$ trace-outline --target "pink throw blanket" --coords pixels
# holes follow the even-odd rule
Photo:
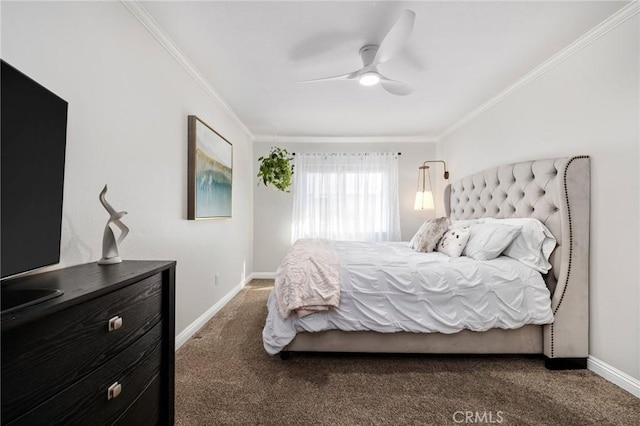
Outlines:
[[[276,273],[274,289],[278,311],[285,320],[294,312],[301,317],[317,312],[325,311],[332,307],[337,307],[340,299],[340,270],[338,257],[331,241],[318,239],[303,239],[297,241],[288,251]]]

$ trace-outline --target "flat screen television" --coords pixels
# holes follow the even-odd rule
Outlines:
[[[2,278],[60,262],[60,251],[68,102],[1,60],[0,81],[1,88],[0,95],[1,196],[0,213],[0,266]]]

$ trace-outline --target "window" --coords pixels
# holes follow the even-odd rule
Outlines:
[[[370,154],[298,154],[295,160],[292,241],[302,238],[323,238],[339,240],[378,241],[400,239],[400,227],[399,220],[397,155],[386,153],[372,153]]]

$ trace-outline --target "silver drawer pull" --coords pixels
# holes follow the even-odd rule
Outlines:
[[[108,400],[114,399],[120,395],[122,388],[121,384],[117,382],[113,383],[108,389]]]
[[[123,323],[123,320],[121,316],[116,316],[112,318],[109,321],[108,325],[109,331],[113,331],[118,329],[122,327]]]

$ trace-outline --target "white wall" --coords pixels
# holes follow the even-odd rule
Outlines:
[[[402,239],[409,240],[425,220],[435,216],[434,212],[418,212],[413,210],[414,201],[418,177],[418,168],[423,161],[436,159],[436,143],[399,143],[391,141],[387,143],[277,143],[281,147],[286,148],[291,152],[402,152],[399,161],[399,196]],[[266,188],[261,183],[254,191],[254,270],[258,273],[274,273],[291,243],[291,226],[293,194],[280,192],[270,187]],[[272,144],[261,142],[254,142],[254,169],[258,168],[257,158],[268,153]],[[439,164],[431,176],[435,185],[444,182],[442,177],[443,171]]]
[[[117,209],[130,212],[123,221],[132,229],[130,235],[121,245],[121,255],[126,259],[156,259],[177,260],[176,299],[176,332],[180,332],[243,280],[252,270],[253,161],[251,139],[199,85],[169,55],[120,2],[86,2],[2,3],[2,58],[69,102],[68,132],[63,215],[62,251],[60,267],[94,261],[101,257],[102,232],[108,216],[98,201],[98,194],[106,182],[109,186],[108,199]],[[197,115],[231,141],[234,149],[233,218],[229,220],[186,221],[187,185],[187,118],[189,114]],[[219,273],[218,286],[213,285],[214,273]]]
[[[494,166],[523,160],[560,157],[584,154],[591,155],[591,174],[590,339],[590,354],[635,378],[640,380],[640,276],[638,266],[640,255],[638,236],[640,231],[638,222],[640,190],[639,177],[640,112],[639,101],[639,21],[636,15],[486,111],[458,130],[440,141],[438,151],[450,164],[451,180]]]

